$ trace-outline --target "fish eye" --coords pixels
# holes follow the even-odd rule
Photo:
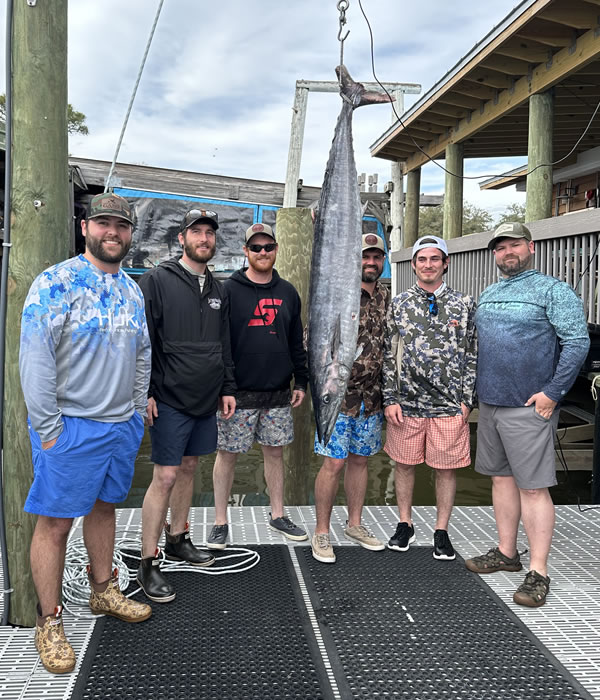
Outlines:
[[[329,404],[330,400],[330,396],[327,394],[325,394],[322,398],[322,403],[327,404]]]

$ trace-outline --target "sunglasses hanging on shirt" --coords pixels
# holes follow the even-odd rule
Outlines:
[[[428,294],[426,298],[428,302],[429,307],[429,311],[431,315],[436,316],[438,313],[438,307],[436,299],[435,294],[431,293],[429,294]]]

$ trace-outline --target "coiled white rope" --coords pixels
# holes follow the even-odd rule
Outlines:
[[[68,542],[66,554],[63,581],[63,607],[76,617],[93,617],[89,611],[90,588],[86,570],[89,559],[82,537],[72,539]],[[208,567],[193,566],[185,562],[176,562],[166,559],[164,553],[160,550],[161,570],[166,573],[191,572],[213,576],[242,573],[251,569],[259,563],[260,555],[256,551],[241,547],[227,547],[212,566]],[[124,557],[137,562],[141,561],[141,540],[125,536],[116,539],[113,557],[113,568],[118,568],[118,581],[120,589],[125,592],[131,582],[136,580],[137,568],[127,566]],[[131,597],[142,589],[138,587],[126,596]],[[72,605],[82,609],[77,611]]]

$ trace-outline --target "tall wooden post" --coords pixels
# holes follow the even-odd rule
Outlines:
[[[464,149],[462,145],[454,143],[447,145],[445,153],[445,166],[447,171],[445,175],[445,192],[443,210],[443,239],[450,239],[462,236],[463,200],[463,185]]]
[[[390,216],[392,229],[390,235],[390,251],[396,251],[401,250],[404,213],[404,195],[403,164],[399,161],[391,162],[391,181],[393,186],[390,196]],[[404,111],[404,94],[402,90],[398,89],[393,94],[395,101],[392,105],[392,121],[394,124],[397,118],[397,114],[401,115]],[[392,290],[395,294],[397,287],[397,267],[394,263],[391,267],[392,274],[391,279]]]
[[[418,230],[420,197],[420,190],[421,168],[416,169],[408,172],[406,180],[406,192],[404,218],[403,247],[411,247],[415,243],[419,236]]]
[[[307,208],[290,209],[285,207],[277,212],[276,223],[276,234],[279,245],[276,267],[281,277],[289,281],[299,293],[302,304],[302,313],[303,327],[307,322],[307,311],[310,271],[313,237],[313,224],[311,210]],[[284,486],[284,502],[289,505],[308,505],[309,485],[309,466],[313,449],[314,435],[311,423],[311,407],[310,392],[308,392],[301,406],[293,410],[295,439],[293,443],[284,448],[285,481]]]
[[[542,164],[548,164],[552,162],[553,156],[552,142],[553,134],[553,90],[532,95],[529,99],[528,165],[528,169],[530,173],[527,177],[526,211],[525,218],[526,222],[552,217],[552,166],[536,167]]]
[[[283,207],[288,208],[292,208],[296,206],[303,144],[303,139],[309,90],[305,87],[299,87],[297,84],[295,93],[289,149],[283,201]]]
[[[13,76],[13,176],[11,196],[12,245],[9,265],[5,378],[5,407],[3,433],[4,502],[7,534],[7,550],[12,589],[9,621],[14,625],[34,626],[36,597],[30,573],[29,550],[35,519],[22,510],[32,478],[31,452],[18,369],[20,322],[24,299],[35,276],[48,266],[67,257],[69,246],[69,218],[67,120],[67,0],[31,4],[16,2],[14,7],[12,72]]]

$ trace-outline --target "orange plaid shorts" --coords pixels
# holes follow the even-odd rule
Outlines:
[[[387,422],[384,451],[395,461],[403,464],[412,465],[420,464],[424,462],[434,469],[453,469],[469,466],[471,459],[470,455],[469,426],[464,420],[461,414],[457,416],[426,418],[404,417],[400,427]]]

